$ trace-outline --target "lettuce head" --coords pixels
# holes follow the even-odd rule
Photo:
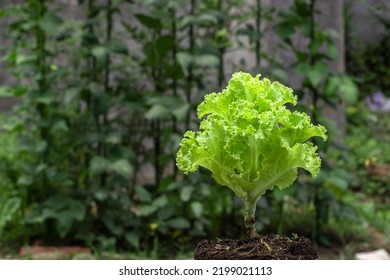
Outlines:
[[[210,170],[217,183],[228,187],[245,202],[253,206],[266,191],[276,187],[283,189],[291,185],[297,178],[298,168],[303,168],[315,176],[319,173],[321,162],[320,158],[316,152],[317,147],[308,141],[311,137],[321,137],[326,140],[326,129],[320,125],[313,125],[309,116],[301,112],[288,110],[286,104],[296,105],[297,99],[292,89],[278,82],[271,82],[267,79],[260,79],[260,74],[253,78],[249,73],[238,72],[233,75],[226,88],[219,93],[213,93],[206,95],[203,102],[198,106],[197,113],[201,120],[199,130],[186,132],[180,144],[180,148],[177,154],[177,166],[186,174],[196,171],[200,167]]]

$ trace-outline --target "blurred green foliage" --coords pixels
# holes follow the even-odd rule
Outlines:
[[[390,131],[390,114],[381,112],[373,112],[367,109],[365,104],[363,102],[357,106],[348,109],[349,124],[348,128],[349,132],[346,138],[346,143],[352,153],[348,160],[348,168],[350,172],[354,172],[359,180],[355,180],[351,186],[357,190],[362,190],[364,193],[380,197],[381,195],[384,203],[390,196],[390,189],[389,185],[390,179],[390,139],[389,135]]]
[[[83,12],[83,17],[73,20],[63,17],[61,11],[43,0],[30,0],[20,4],[11,4],[2,10],[9,21],[7,33],[12,41],[3,58],[16,81],[13,85],[1,86],[1,97],[16,97],[20,101],[10,113],[4,114],[1,124],[1,189],[0,204],[2,241],[23,240],[28,243],[41,238],[51,243],[82,243],[97,249],[128,249],[157,253],[160,239],[175,245],[206,234],[206,226],[218,234],[227,229],[220,226],[219,218],[230,219],[237,206],[225,193],[211,187],[210,178],[199,174],[183,179],[178,173],[173,161],[182,132],[193,124],[192,111],[212,81],[207,79],[215,69],[221,85],[226,74],[222,66],[225,49],[231,46],[227,31],[231,23],[240,14],[234,9],[244,1],[192,1],[189,6],[186,1],[130,1],[108,0],[102,4],[93,0],[79,1],[79,10]],[[144,167],[153,167],[145,182],[138,177]]]
[[[384,30],[377,33],[375,39],[368,42],[363,42],[361,38],[351,30],[351,23],[347,24],[347,28],[346,30],[348,38],[346,51],[347,65],[347,72],[354,76],[357,83],[361,91],[361,97],[367,97],[378,91],[383,92],[385,95],[390,96],[390,84],[388,79],[384,78],[390,74],[390,55],[388,51],[390,47],[390,5],[383,2],[381,5],[366,6],[366,8],[372,17],[376,20],[378,24]],[[353,20],[354,16],[351,10],[351,3],[344,8],[349,16],[347,18],[349,23]]]

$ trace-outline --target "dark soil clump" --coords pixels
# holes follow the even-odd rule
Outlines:
[[[194,259],[197,260],[314,260],[319,259],[317,252],[309,239],[304,237],[290,238],[286,236],[271,235],[259,236],[254,238],[240,239],[226,239],[215,242],[208,240],[203,240],[199,242],[195,250]]]

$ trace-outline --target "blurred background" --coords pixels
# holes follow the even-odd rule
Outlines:
[[[243,206],[228,188],[217,185],[206,170],[185,176],[175,167],[175,156],[183,133],[189,129],[196,130],[199,123],[194,113],[206,93],[219,92],[225,87],[233,72],[242,71],[279,81],[293,88],[300,101],[296,109],[308,113],[314,122],[328,127],[329,140],[318,144],[323,163],[321,173],[314,180],[303,171],[294,185],[283,191],[268,192],[257,204],[257,228],[262,233],[302,235],[312,239],[323,259],[354,259],[356,253],[390,248],[390,4],[384,0],[291,0],[287,1],[255,0],[36,0],[14,1],[1,0],[0,8],[0,258],[38,258],[36,253],[45,252],[57,258],[191,259],[196,242],[204,238],[241,238],[243,233]]]

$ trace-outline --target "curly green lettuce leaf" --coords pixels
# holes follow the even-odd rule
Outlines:
[[[272,83],[267,79],[260,80],[260,75],[253,77],[248,73],[239,72],[234,74],[227,87],[220,93],[213,93],[206,95],[204,100],[198,107],[198,116],[201,120],[199,132],[187,131],[182,139],[177,156],[177,166],[186,174],[196,171],[200,167],[210,170],[217,183],[228,187],[238,196],[245,201],[256,202],[267,190],[271,190],[276,186],[283,189],[291,185],[297,178],[298,168],[303,168],[315,176],[319,173],[321,162],[320,158],[316,152],[317,148],[310,142],[306,142],[313,137],[321,137],[326,140],[326,129],[320,125],[313,125],[309,116],[304,113],[287,110],[286,103],[296,105],[297,98],[291,89],[277,82]]]

